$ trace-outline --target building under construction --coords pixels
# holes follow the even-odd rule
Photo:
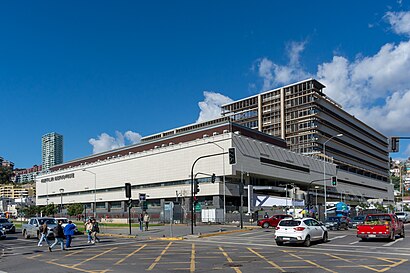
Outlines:
[[[325,86],[313,78],[303,81],[265,92],[227,104],[222,106],[222,116],[228,116],[235,122],[271,135],[285,139],[291,151],[323,158],[327,160],[333,160],[338,165],[339,169],[381,181],[388,182],[389,157],[388,150],[388,138],[343,110],[341,106],[329,98],[323,91]],[[348,184],[350,181],[341,181]]]

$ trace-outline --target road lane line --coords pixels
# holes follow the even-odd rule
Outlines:
[[[385,268],[381,271],[379,272],[384,272],[392,268],[396,267],[401,264],[403,264],[403,263],[408,261],[408,259],[394,259],[382,258],[378,258],[379,260],[386,261],[392,263],[392,264]],[[400,260],[397,262],[393,262],[390,260]]]
[[[354,241],[356,242],[349,243],[349,245],[353,245],[359,243],[359,241]]]
[[[315,266],[318,268],[319,268],[332,273],[338,273],[338,272],[325,267],[318,264],[314,262],[303,258],[295,254],[291,253],[287,251],[281,251],[291,256],[299,259],[305,262]]]
[[[221,247],[219,247],[219,249],[225,257],[229,263],[233,263],[233,261],[229,256],[227,252],[225,252],[225,250]],[[237,267],[232,267],[236,273],[242,273],[240,269]]]
[[[172,242],[170,242],[161,253],[155,260],[147,270],[150,271],[158,264],[162,257],[166,252],[172,244]]]
[[[191,255],[190,266],[190,272],[195,272],[195,257],[196,253],[195,249],[195,245],[196,244],[192,243]]]
[[[75,268],[69,265],[67,265],[56,263],[51,261],[47,261],[46,263],[55,265],[66,268],[76,270],[82,272],[91,273],[95,273],[95,271],[93,270],[87,270],[79,268]]]
[[[341,236],[337,236],[329,239],[329,241],[332,241],[337,239],[341,239],[347,237],[347,235],[343,235]]]
[[[405,238],[400,238],[396,240],[389,243],[383,245],[384,247],[388,246],[392,246],[394,244],[403,240]]]
[[[237,235],[238,237],[247,236],[251,234],[255,234],[252,232],[246,232],[248,233],[244,233]]]
[[[76,269],[77,269],[76,267],[85,263],[101,256],[114,250],[118,248],[119,247],[116,247],[109,249],[103,252],[86,259],[72,266],[71,268]]]
[[[262,259],[266,262],[271,265],[275,268],[280,270],[282,272],[286,272],[286,270],[285,270],[277,264],[274,262],[269,260],[265,257],[251,248],[247,248],[248,250],[257,256]]]
[[[373,271],[380,272],[379,270],[369,266],[365,265],[356,264],[353,262],[347,259],[337,256],[331,254],[327,254],[326,252],[325,256],[326,255],[333,258],[346,262],[352,264],[356,267],[360,267],[368,269]]]
[[[115,265],[119,265],[120,264],[128,258],[135,254],[141,250],[146,246],[148,245],[146,244],[143,245],[139,248],[135,250],[131,253],[129,254],[125,257],[115,263]]]

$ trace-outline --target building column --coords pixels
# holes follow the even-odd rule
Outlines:
[[[285,97],[284,88],[281,88],[280,91],[280,106],[281,110],[280,110],[281,128],[281,138],[285,140],[286,134],[285,129],[286,131],[285,120]]]
[[[262,103],[262,98],[260,93],[258,96],[258,129],[261,133],[262,131],[263,125],[263,121],[262,116],[263,118]]]
[[[216,208],[223,208],[223,196],[213,196],[213,206]]]

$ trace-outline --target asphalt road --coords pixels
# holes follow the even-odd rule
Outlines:
[[[398,273],[410,272],[410,224],[406,228],[409,238],[399,239],[393,242],[385,241],[375,241],[361,242],[355,235],[355,230],[329,232],[330,241],[322,244],[315,244],[308,248],[297,246],[286,246],[278,247],[273,240],[274,229],[260,229],[201,238],[190,237],[181,241],[151,240],[136,238],[131,239],[127,238],[103,237],[101,244],[87,245],[85,236],[77,236],[72,243],[73,248],[68,251],[61,251],[56,248],[51,254],[46,246],[37,247],[37,241],[33,239],[27,240],[23,239],[20,234],[10,234],[7,240],[0,242],[0,248],[3,252],[0,258],[0,272],[87,272],[91,273],[120,272],[205,272],[213,271],[220,272],[275,272],[322,273],[326,272],[349,273],[381,272]]]

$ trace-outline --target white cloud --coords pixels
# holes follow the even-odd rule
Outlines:
[[[201,110],[201,111],[198,118],[196,122],[198,123],[217,118],[221,116],[221,105],[231,102],[232,102],[232,99],[219,93],[204,91],[204,97],[205,97],[204,101],[199,102],[198,104]]]
[[[391,26],[393,30],[396,34],[403,34],[409,36],[410,36],[410,12],[387,12],[385,16],[385,18]]]
[[[103,133],[97,137],[97,139],[93,138],[89,139],[89,143],[93,146],[93,154],[99,153],[110,150],[122,147],[126,145],[139,143],[141,139],[141,135],[132,131],[128,131],[124,134],[118,131],[115,132],[116,137],[113,137],[106,133]]]
[[[303,51],[307,42],[305,41],[301,42],[291,42],[287,47],[287,53],[289,60],[288,65],[279,65],[266,58],[262,58],[258,63],[258,72],[259,76],[263,79],[263,84],[262,91],[268,90],[278,85],[301,80],[309,77],[309,74],[304,71],[301,67],[300,62],[300,55]]]
[[[344,57],[335,55],[331,61],[319,64],[316,74],[312,76],[326,85],[325,93],[331,98],[343,106],[346,111],[385,134],[406,133],[410,132],[410,122],[402,122],[410,119],[410,41],[404,41],[397,44],[389,43],[383,45],[377,53],[371,56],[363,56],[359,53],[357,58],[351,61]],[[282,66],[266,58],[262,59],[259,63],[259,75],[263,80],[263,86],[264,90],[271,88],[278,84],[283,85],[308,78],[309,73],[303,70],[298,57],[303,52],[306,43],[292,43],[288,49],[289,61],[288,65]],[[389,12],[385,16],[392,26],[395,32],[401,34],[405,33],[410,34],[410,12],[397,13]]]

